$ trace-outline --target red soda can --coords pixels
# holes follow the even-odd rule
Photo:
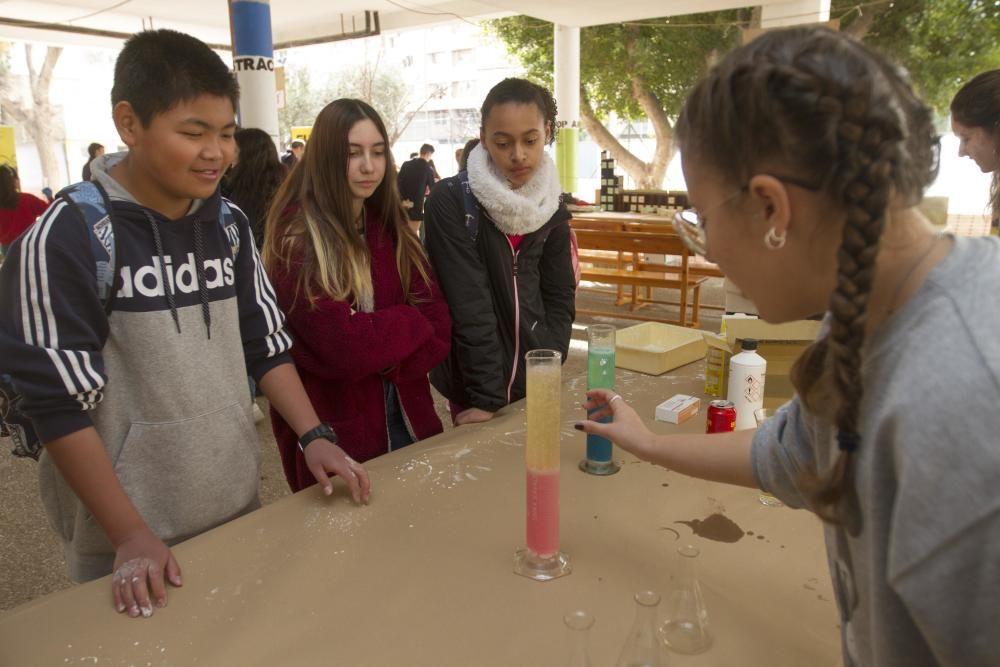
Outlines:
[[[712,433],[731,432],[735,430],[736,416],[736,409],[733,401],[723,400],[714,400],[710,402],[707,414],[707,424],[706,433]]]

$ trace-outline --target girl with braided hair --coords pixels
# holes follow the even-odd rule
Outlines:
[[[1000,635],[994,627],[1000,610],[1000,449],[1000,389],[1000,311],[986,306],[1000,289],[1000,239],[938,237],[915,207],[937,170],[938,144],[929,110],[915,96],[904,72],[856,41],[822,28],[794,28],[770,32],[729,54],[691,93],[676,126],[692,208],[674,222],[693,249],[714,261],[756,303],[763,319],[779,323],[827,312],[821,337],[804,353],[792,373],[799,394],[756,430],[722,434],[653,436],[633,409],[611,391],[588,391],[587,408],[597,411],[576,428],[609,438],[637,456],[687,475],[769,490],[790,507],[811,509],[824,519],[830,566],[840,611],[845,665],[960,665],[967,667],[1000,664]],[[611,414],[610,425],[595,421]]]

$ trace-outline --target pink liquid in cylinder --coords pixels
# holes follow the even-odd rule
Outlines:
[[[559,551],[559,471],[543,472],[536,472],[529,469],[527,473],[527,548],[539,557],[546,558],[556,555]]]

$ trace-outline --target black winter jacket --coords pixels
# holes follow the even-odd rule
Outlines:
[[[427,252],[452,313],[452,347],[448,358],[429,375],[436,390],[463,408],[474,407],[492,412],[525,396],[525,354],[532,349],[555,349],[566,359],[575,312],[575,280],[571,257],[569,213],[563,204],[541,228],[523,237],[516,253],[506,235],[493,223],[485,209],[479,205],[478,235],[474,242],[467,230],[460,182],[457,176],[439,181],[426,201],[424,222]]]

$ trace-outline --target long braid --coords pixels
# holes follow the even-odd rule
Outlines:
[[[836,286],[830,297],[830,331],[805,351],[792,370],[792,379],[808,411],[831,419],[836,428],[839,451],[831,469],[822,475],[808,470],[800,483],[818,514],[827,521],[853,523],[851,514],[853,457],[861,443],[859,417],[863,394],[862,359],[868,304],[890,197],[896,196],[902,203],[915,204],[937,172],[938,146],[930,112],[915,96],[905,74],[859,43],[825,29],[801,28],[771,32],[729,55],[690,95],[676,127],[684,155],[714,168],[732,184],[745,183],[754,175],[780,164],[816,184],[842,211],[844,222],[837,258]]]
[[[891,109],[877,106],[868,82],[859,82],[846,98],[837,132],[840,149],[840,176],[832,183],[834,192],[838,192],[847,212],[838,259],[837,283],[830,302],[831,326],[828,336],[827,351],[834,393],[838,400],[834,418],[839,451],[833,467],[824,477],[807,478],[806,488],[811,491],[819,514],[828,520],[844,515],[836,509],[849,486],[848,480],[853,469],[852,458],[860,443],[859,426],[859,409],[863,394],[862,357],[868,303],[875,274],[875,266],[892,188],[903,133],[900,116]]]
[[[830,331],[803,357],[813,382],[805,381],[804,398],[816,411],[823,399],[833,397],[833,422],[837,429],[838,454],[832,467],[822,476],[809,469],[801,481],[819,516],[831,521],[845,520],[847,512],[843,502],[850,488],[854,456],[860,444],[859,412],[863,396],[862,359],[868,302],[875,276],[876,263],[904,131],[905,122],[896,106],[878,98],[872,75],[857,76],[846,86],[840,86],[812,68],[826,66],[811,59],[771,69],[771,87],[790,109],[806,108],[827,121],[826,150],[832,153],[831,165],[824,178],[826,190],[846,213],[837,260],[836,286],[830,298]],[[827,386],[810,393],[809,388],[825,377]]]

